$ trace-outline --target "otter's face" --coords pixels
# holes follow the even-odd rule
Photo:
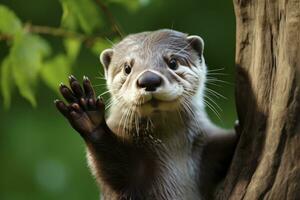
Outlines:
[[[101,53],[101,61],[105,69],[105,73],[108,88],[113,98],[114,104],[119,105],[120,108],[125,107],[135,111],[143,116],[148,116],[155,113],[170,111],[175,111],[183,107],[187,107],[190,102],[198,94],[203,92],[206,74],[206,68],[202,54],[204,45],[202,39],[197,36],[188,36],[182,33],[170,30],[161,30],[159,31],[141,33],[129,36],[124,39],[112,49],[107,49]]]

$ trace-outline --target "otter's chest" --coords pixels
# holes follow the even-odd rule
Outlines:
[[[161,161],[159,169],[160,171],[154,179],[153,191],[157,199],[200,199],[200,195],[198,185],[199,177],[198,173],[199,168],[198,161],[196,161],[192,158],[187,155],[185,155],[181,152],[174,152],[167,158],[163,157]]]
[[[104,186],[109,188],[107,194],[104,195],[105,199],[118,199],[121,197],[124,199],[172,199],[201,199],[197,181],[199,180],[199,161],[191,157],[187,149],[177,148],[172,148],[164,146],[165,147],[158,147],[152,151],[136,148],[132,149],[128,158],[130,161],[125,172],[121,165],[119,169],[123,173],[117,173],[113,171],[109,174],[105,174],[112,178],[106,178],[106,182]],[[118,197],[114,198],[110,198],[112,191]],[[107,180],[114,180],[114,182],[110,182]],[[117,188],[115,183],[119,184]]]

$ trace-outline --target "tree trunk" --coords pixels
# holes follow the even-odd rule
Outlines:
[[[237,27],[236,46],[236,69],[237,73],[236,90],[236,97],[238,116],[240,125],[239,130],[241,136],[230,168],[223,187],[218,193],[217,199],[254,199],[291,200],[300,199],[300,69],[300,0],[234,0]]]

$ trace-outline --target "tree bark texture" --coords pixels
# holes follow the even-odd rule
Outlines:
[[[217,199],[231,199],[235,200],[244,199],[254,200],[258,199],[287,200],[300,199],[300,0],[234,0],[237,27],[236,44],[236,101],[239,121],[240,125],[238,130],[241,136],[230,168],[223,186],[218,193]]]

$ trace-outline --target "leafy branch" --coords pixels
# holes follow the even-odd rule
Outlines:
[[[52,35],[53,36],[64,37],[68,38],[69,37],[73,37],[83,41],[89,40],[93,39],[94,40],[100,37],[95,37],[83,34],[76,32],[74,32],[60,28],[46,26],[34,25],[30,24],[26,24],[25,26],[25,30],[31,33],[40,34]]]
[[[108,38],[117,36],[115,32],[114,32],[100,36],[93,36],[71,31],[61,28],[46,26],[37,25],[33,25],[29,23],[27,23],[24,28],[24,31],[33,34],[48,35],[56,37],[71,38],[75,38],[81,41],[86,44],[87,47],[91,47],[96,41],[101,39],[104,38]],[[11,35],[4,34],[0,34],[0,41],[8,41],[13,40],[13,36]]]
[[[37,83],[41,80],[51,89],[57,92],[57,86],[60,82],[64,82],[72,71],[72,66],[76,60],[79,53],[80,53],[82,44],[88,47],[90,51],[98,56],[102,50],[111,46],[110,42],[105,38],[117,38],[123,35],[121,29],[106,3],[111,0],[95,0],[60,0],[63,12],[60,27],[53,27],[40,25],[36,25],[29,23],[23,23],[12,10],[5,6],[0,4],[0,41],[9,41],[8,45],[9,53],[2,59],[0,69],[0,91],[2,95],[4,107],[9,108],[14,90],[18,89],[20,95],[30,102],[33,106],[37,106],[35,95]],[[57,37],[61,37],[65,51],[53,53],[51,46],[47,40],[41,36],[46,35]],[[124,0],[117,2],[126,6],[130,9],[136,8],[138,0]],[[111,28],[110,33],[103,33],[99,34],[99,30],[106,30],[102,27],[105,25],[103,17],[107,21]]]
[[[123,33],[121,29],[113,15],[107,6],[101,1],[103,0],[96,0],[96,2],[99,6],[100,8],[107,17],[111,25],[112,31],[112,32],[108,34],[104,34],[100,37],[101,36],[93,36],[80,33],[73,31],[68,30],[60,27],[53,27],[37,25],[34,25],[30,23],[26,23],[24,28],[26,32],[37,34],[42,34],[60,37],[64,37],[66,38],[71,37],[76,38],[87,44],[87,46],[91,46],[95,41],[100,39],[102,38],[113,37],[118,36],[123,37]],[[11,40],[14,38],[10,35],[2,34],[0,34],[0,41],[5,40]]]

